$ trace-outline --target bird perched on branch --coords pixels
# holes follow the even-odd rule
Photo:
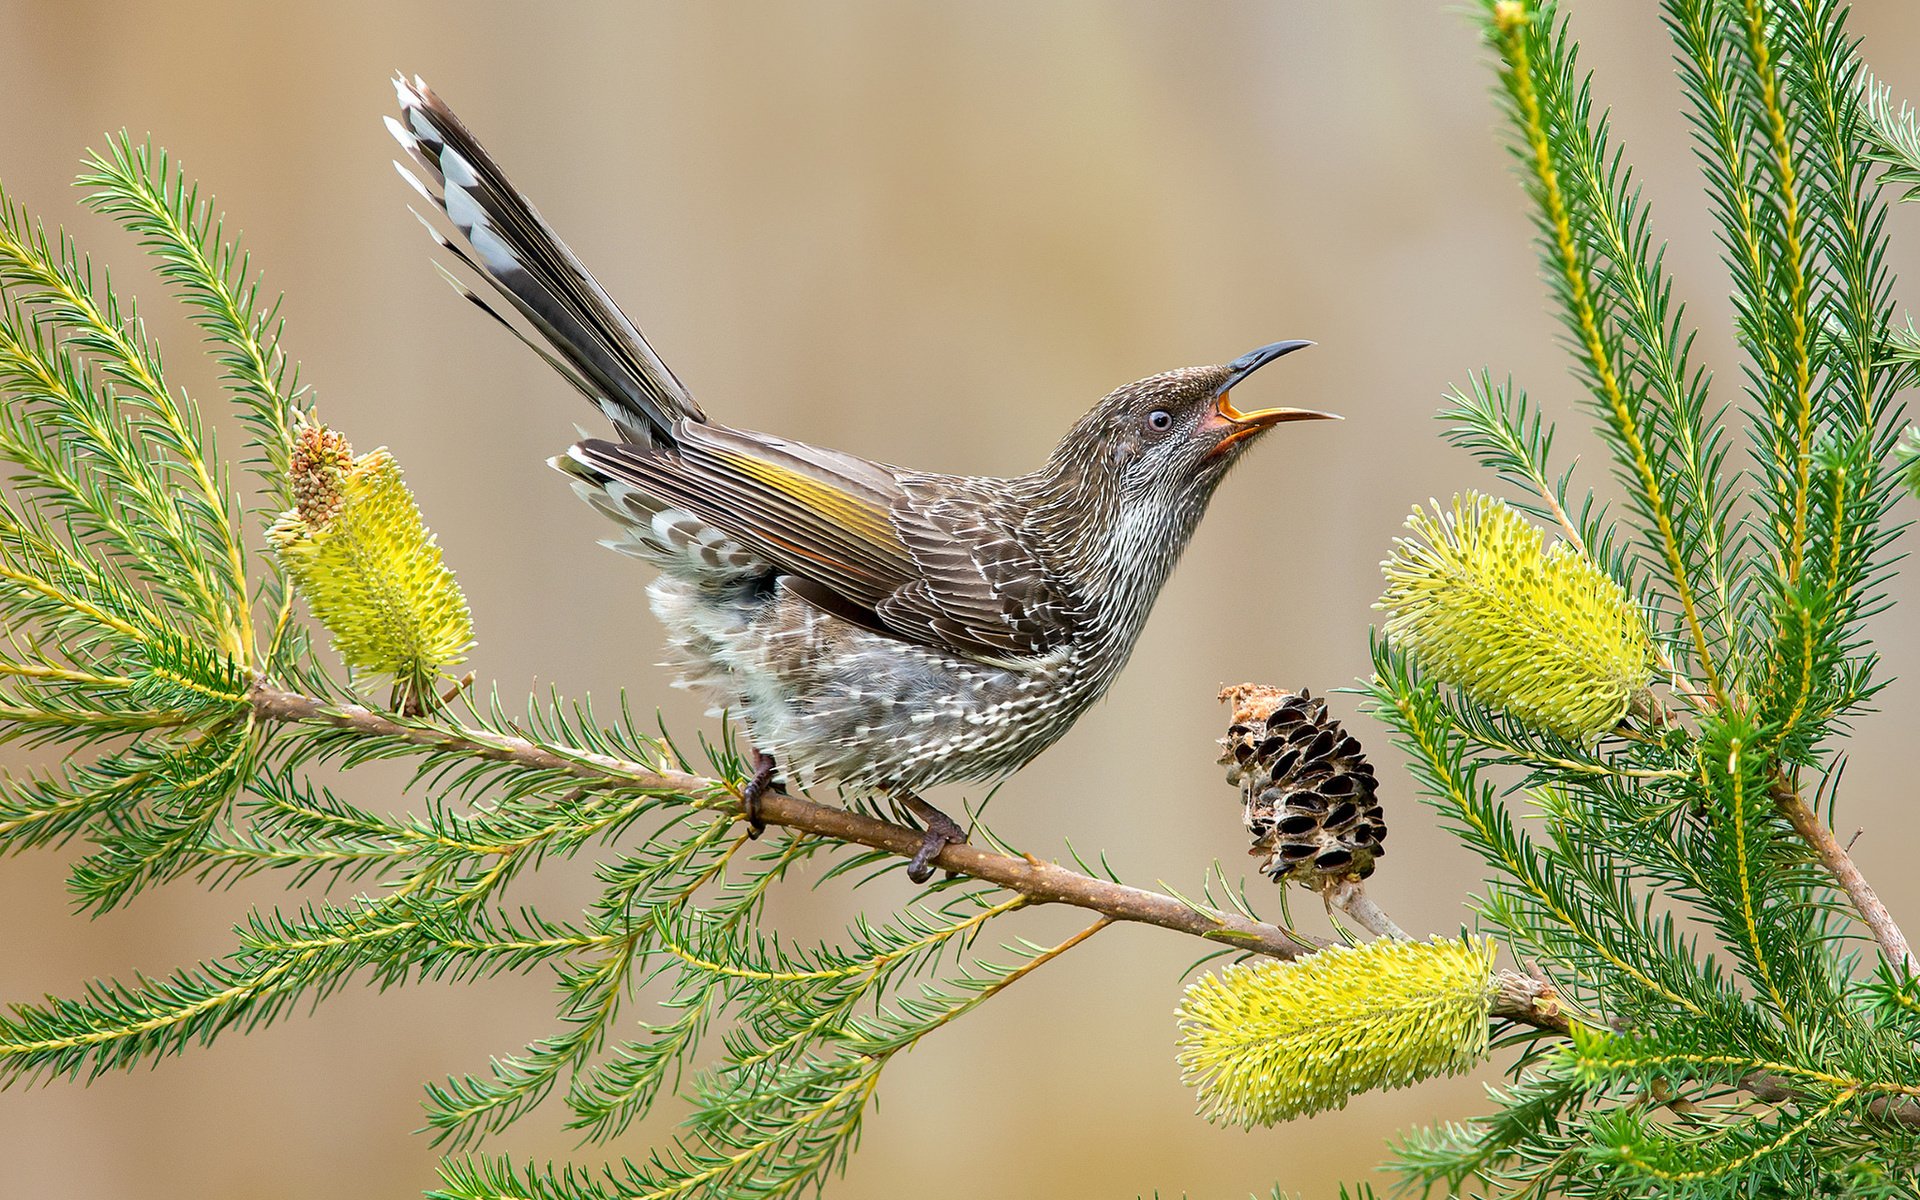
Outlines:
[[[910,471],[828,448],[717,424],[448,107],[419,78],[395,80],[403,117],[387,123],[417,169],[400,171],[445,217],[455,236],[429,231],[495,294],[460,290],[530,345],[611,420],[617,438],[582,440],[552,461],[585,500],[620,526],[606,544],[659,569],[648,593],[684,680],[742,719],[755,750],[755,776],[743,791],[747,819],[757,825],[759,801],[777,777],[802,785],[820,781],[884,793],[914,814],[927,832],[908,874],[924,882],[942,848],[965,832],[917,794],[942,782],[1001,780],[1050,746],[1107,690],[1129,656],[1156,598],[1227,470],[1260,433],[1278,424],[1332,415],[1288,407],[1241,412],[1228,390],[1306,341],[1279,341],[1225,364],[1169,371],[1116,389],[1076,422],[1037,471],[1006,479]]]

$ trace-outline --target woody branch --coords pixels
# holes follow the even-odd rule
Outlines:
[[[317,725],[461,752],[478,758],[569,774],[580,779],[635,790],[683,795],[716,807],[739,806],[738,796],[724,781],[581,750],[555,751],[515,737],[427,720],[401,719],[357,705],[333,703],[272,687],[262,682],[251,693],[252,709],[259,718],[284,723]],[[1108,919],[1157,926],[1284,960],[1298,959],[1330,944],[1322,939],[1232,913],[1216,912],[1173,896],[1100,879],[1036,857],[1004,854],[967,844],[949,844],[934,861],[937,867],[1001,886],[1041,904],[1065,904],[1101,914]],[[758,815],[766,824],[869,847],[910,859],[924,840],[921,830],[782,793],[771,793],[761,800]],[[1495,972],[1490,1018],[1565,1037],[1575,1024],[1546,981],[1510,969]],[[1349,888],[1330,899],[1377,935],[1406,936],[1358,888]],[[1764,1100],[1785,1099],[1797,1093],[1773,1077],[1757,1076],[1742,1082],[1743,1089]],[[1876,1106],[1882,1116],[1920,1126],[1920,1107],[1903,1098]]]
[[[933,862],[937,867],[1001,886],[1039,903],[1070,905],[1114,919],[1160,927],[1289,961],[1328,946],[1325,940],[1229,912],[1215,911],[1167,894],[1116,883],[1030,856],[1014,856],[967,844],[947,845]],[[634,790],[684,795],[718,807],[739,804],[737,795],[723,781],[586,751],[559,753],[518,738],[433,721],[403,719],[356,705],[331,703],[261,683],[252,690],[251,703],[257,717],[278,722],[317,725],[461,752],[482,759],[565,773],[581,779]],[[918,829],[784,793],[771,793],[761,800],[757,815],[766,823],[912,858],[925,836]],[[1526,975],[1504,970],[1496,977],[1497,996],[1492,1016],[1564,1034],[1569,1024],[1550,988]]]

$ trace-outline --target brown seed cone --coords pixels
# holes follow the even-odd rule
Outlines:
[[[1242,684],[1223,690],[1220,698],[1233,704],[1234,712],[1221,757],[1229,782],[1242,790],[1247,828],[1254,840],[1250,854],[1266,858],[1259,870],[1277,880],[1295,879],[1313,886],[1372,874],[1383,849],[1386,830],[1372,766],[1366,761],[1359,742],[1329,716],[1325,700],[1264,685]]]

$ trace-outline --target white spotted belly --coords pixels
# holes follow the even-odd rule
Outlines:
[[[742,720],[756,749],[773,756],[788,779],[800,785],[831,781],[862,789],[918,789],[948,782],[997,780],[1009,775],[1052,744],[1104,690],[1075,672],[1069,647],[1028,667],[990,665],[873,633],[822,612],[781,588],[757,598],[742,590],[715,591],[663,574],[649,588],[652,607],[663,624],[681,681]]]

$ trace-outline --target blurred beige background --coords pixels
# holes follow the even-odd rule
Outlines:
[[[1489,76],[1472,31],[1440,2],[637,4],[0,3],[0,173],[18,201],[71,228],[143,294],[177,380],[211,401],[212,376],[123,236],[74,210],[66,180],[105,128],[149,130],[216,193],[287,306],[289,338],[331,424],[397,453],[471,598],[482,638],[474,665],[511,695],[547,685],[608,696],[624,685],[690,733],[700,718],[663,684],[637,566],[594,547],[602,529],[541,462],[593,417],[549,370],[443,287],[388,162],[389,73],[418,70],[464,114],[718,418],[934,469],[1025,470],[1088,403],[1118,383],[1292,336],[1321,343],[1260,377],[1258,399],[1341,410],[1345,425],[1283,428],[1228,482],[1111,699],[1002,793],[992,813],[1000,833],[1035,851],[1102,847],[1129,879],[1192,889],[1215,856],[1241,870],[1236,805],[1212,761],[1219,685],[1246,677],[1329,690],[1364,674],[1378,563],[1412,501],[1487,482],[1429,420],[1444,387],[1483,365],[1514,374],[1565,425],[1566,450],[1591,449],[1536,275],[1521,198],[1495,138]],[[1241,1196],[1279,1184],[1314,1196],[1364,1174],[1398,1129],[1475,1110],[1479,1079],[1357,1099],[1346,1111],[1255,1134],[1209,1129],[1176,1078],[1171,1012],[1195,944],[1150,929],[1114,929],[895,1064],[838,1198]],[[0,1094],[0,1195],[74,1198],[405,1197],[431,1185],[436,1153],[414,1128],[423,1080],[478,1069],[550,1029],[550,981],[541,976],[347,995],[268,1030],[85,1086],[67,1081]],[[244,907],[283,902],[272,880],[211,896],[183,883],[92,924],[72,917],[61,885],[66,854],[0,860],[0,1000],[73,993],[89,978],[166,970],[225,950]],[[1601,96],[1614,103],[1712,363],[1736,386],[1721,274],[1654,3],[1573,4]],[[1920,923],[1909,751],[1920,659],[1910,606],[1879,619],[1887,671],[1904,677],[1858,730],[1840,823],[1895,910]],[[1410,928],[1453,931],[1480,874],[1435,828],[1374,723],[1353,721],[1384,767],[1393,833],[1376,894]],[[1920,96],[1920,11],[1902,0],[1863,0],[1854,14],[1871,62],[1907,96]],[[540,1160],[642,1156],[671,1113],[608,1148],[577,1148],[551,1105],[489,1147]],[[772,912],[801,933],[844,921],[836,900],[789,889]],[[527,897],[575,906],[588,894],[583,862],[528,887]],[[1899,211],[1895,267],[1920,275],[1920,213]],[[384,775],[355,788],[373,806],[406,806]],[[1073,923],[1042,912],[1024,930],[1041,937]]]

